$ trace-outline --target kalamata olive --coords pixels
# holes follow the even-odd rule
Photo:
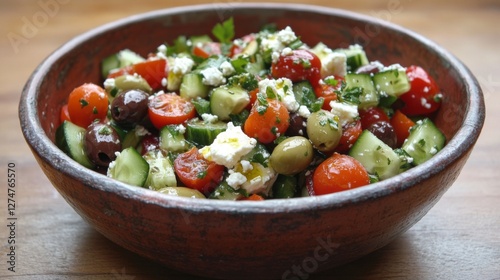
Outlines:
[[[110,110],[113,120],[120,125],[132,126],[138,123],[144,119],[148,112],[148,99],[149,95],[145,92],[141,90],[135,89],[131,89],[133,90],[128,90],[121,93],[112,101]]]
[[[302,136],[307,137],[306,123],[307,119],[295,113],[291,113],[290,115],[289,126],[285,134],[288,136]]]
[[[373,123],[366,129],[371,132],[378,138],[386,144],[392,148],[397,148],[397,137],[393,127],[392,126],[389,122],[383,121]]]
[[[206,197],[200,192],[198,190],[185,187],[164,187],[166,188],[159,189],[158,192],[169,195],[193,198],[201,199],[205,199]]]
[[[308,137],[311,141],[314,147],[318,150],[325,153],[330,153],[336,148],[339,143],[340,139],[342,135],[342,128],[338,121],[338,117],[332,113],[328,111],[324,110],[321,110],[311,113],[307,121],[307,133]]]
[[[117,133],[110,125],[103,123],[97,122],[93,122],[87,129],[84,138],[84,150],[87,155],[91,161],[100,166],[108,166],[116,157],[115,153],[121,150],[121,143],[119,137]]]
[[[312,145],[307,138],[300,136],[294,136],[286,139],[279,143],[274,149],[269,159],[272,167],[277,173],[285,175],[291,175],[296,174],[307,168],[312,161],[314,154]]]

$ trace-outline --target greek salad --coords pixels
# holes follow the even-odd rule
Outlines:
[[[354,45],[347,48],[338,48],[320,42],[309,46],[289,27],[280,29],[271,24],[254,33],[235,38],[234,23],[231,18],[214,26],[210,35],[181,36],[172,42],[162,44],[145,57],[129,49],[124,49],[104,59],[101,66],[102,84],[84,83],[69,93],[67,102],[61,109],[61,123],[56,132],[56,144],[79,164],[123,182],[167,194],[188,197],[233,200],[259,200],[320,195],[357,188],[392,177],[426,161],[442,149],[446,142],[445,135],[433,124],[432,116],[440,107],[443,96],[438,86],[426,70],[417,65],[385,65],[368,57],[362,46]]]

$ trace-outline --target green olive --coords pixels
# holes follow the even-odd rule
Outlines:
[[[307,168],[313,160],[313,146],[307,138],[300,136],[293,136],[295,137],[290,137],[284,140],[275,147],[269,159],[272,167],[277,173],[285,175],[291,175],[296,174]]]
[[[169,195],[193,198],[204,199],[206,198],[202,193],[197,190],[185,187],[166,187],[158,190],[158,192]]]
[[[322,152],[327,153],[333,152],[339,143],[340,139],[342,135],[342,128],[338,121],[338,117],[332,113],[328,111],[324,110],[320,110],[312,113],[308,118],[306,126],[307,134],[313,145],[316,149]]]

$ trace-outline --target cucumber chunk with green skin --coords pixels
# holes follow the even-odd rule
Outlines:
[[[364,130],[359,137],[349,152],[349,155],[356,159],[364,166],[368,173],[377,175],[382,180],[395,176],[401,172],[402,161],[399,155],[390,147],[368,130]]]
[[[146,61],[143,57],[132,51],[128,49],[124,49],[103,59],[101,67],[101,73],[103,78],[106,78],[112,70],[118,69],[127,66],[141,62]]]
[[[432,157],[444,147],[446,140],[444,135],[428,117],[420,121],[419,121],[410,129],[410,133],[407,139],[403,144],[402,149],[413,158],[413,164],[418,165],[423,163]]]
[[[195,109],[198,115],[209,114],[211,114],[210,101],[207,100],[202,98],[194,98],[196,99],[192,99],[191,102],[195,107]]]
[[[184,133],[184,128],[177,125],[167,125],[160,130],[160,140],[159,147],[165,151],[176,152],[183,152],[187,151],[190,147],[189,143],[185,140]]]
[[[234,114],[238,114],[245,109],[245,108],[250,102],[250,98],[248,92],[242,88],[238,86],[227,87],[225,86],[221,86],[216,88],[212,91],[210,99],[211,109],[212,114],[217,115],[219,120],[226,121],[231,120],[230,115]]]
[[[149,165],[147,161],[139,154],[135,148],[130,147],[123,150],[118,154],[116,159],[110,165],[108,171],[108,177],[112,178],[125,183],[136,186],[143,187],[148,177],[149,171]]]
[[[213,143],[218,134],[226,130],[227,124],[224,122],[219,121],[212,123],[197,119],[194,119],[187,122],[186,131],[186,140],[189,141],[199,147],[207,146]]]
[[[379,72],[373,75],[373,80],[375,87],[381,96],[385,96],[387,95],[397,97],[409,91],[411,87],[404,68],[395,68]]]
[[[147,153],[142,157],[149,163],[149,172],[144,187],[154,190],[158,190],[162,189],[166,187],[177,187],[177,181],[173,165],[171,162],[169,157],[164,155],[161,150],[154,150]]]
[[[201,98],[207,98],[210,88],[202,82],[203,78],[202,74],[195,72],[185,74],[182,78],[182,81],[180,85],[180,89],[179,92],[180,96],[186,99],[192,99],[200,97]]]
[[[348,73],[345,77],[346,89],[350,89],[353,88],[358,87],[362,89],[362,93],[359,97],[360,104],[357,106],[360,108],[367,108],[377,106],[379,102],[379,96],[377,92],[373,83],[372,78],[369,74],[362,74]]]
[[[72,123],[68,121],[64,121],[58,128],[56,132],[56,145],[74,160],[80,164],[88,168],[92,169],[95,167],[86,154],[84,148],[84,139],[86,130],[83,128]]]

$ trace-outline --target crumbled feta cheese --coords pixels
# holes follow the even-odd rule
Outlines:
[[[235,71],[235,70],[231,63],[227,61],[224,61],[220,66],[220,70],[221,70],[223,75],[225,76],[229,76],[236,72]]]
[[[175,74],[183,75],[191,71],[191,70],[194,65],[194,61],[191,59],[187,57],[176,57],[173,62],[173,64],[171,67],[171,71]]]
[[[246,181],[247,183],[247,178],[241,173],[230,170],[229,172],[229,176],[227,177],[226,181],[230,187],[231,186],[234,189],[239,189],[241,185],[243,185]]]
[[[298,110],[298,115],[302,117],[307,119],[311,114],[311,113],[307,107],[303,105],[301,105]]]
[[[381,71],[386,71],[395,70],[402,71],[406,71],[406,68],[402,66],[399,64],[391,64],[391,65],[384,67],[383,67]]]
[[[287,56],[292,54],[293,52],[291,48],[287,47],[286,47],[282,50],[281,55],[283,56]]]
[[[214,123],[218,121],[218,116],[206,113],[203,113],[201,116],[204,122],[209,123]]]
[[[226,82],[226,80],[223,74],[220,70],[215,67],[210,67],[205,69],[204,69],[200,72],[203,76],[202,83],[206,85],[213,86],[218,86]]]
[[[150,132],[144,127],[140,125],[137,125],[135,129],[135,135],[139,137],[140,137],[150,134]]]
[[[346,104],[348,103],[342,103],[335,100],[330,102],[331,109],[331,113],[339,117],[340,124],[343,126],[348,123],[352,122],[359,115],[358,110],[356,105]]]
[[[294,32],[289,25],[285,29],[281,30],[277,33],[277,39],[283,44],[289,44],[297,39],[297,38]]]
[[[436,147],[432,147],[429,152],[431,153],[429,154],[435,155],[438,151]]]
[[[253,170],[253,165],[247,160],[241,160],[240,165],[241,163],[242,171],[242,172],[246,173],[252,170]]]
[[[431,104],[429,103],[428,102],[426,98],[422,97],[421,100],[421,104],[424,108],[429,109],[431,108]]]
[[[186,131],[185,125],[184,127],[182,124],[180,124],[176,126],[175,130],[181,134],[184,134]]]
[[[111,89],[115,87],[115,79],[113,78],[107,78],[104,82],[103,84],[106,90],[107,89]]]
[[[270,34],[263,38],[260,45],[263,51],[267,51],[271,50],[273,52],[277,52],[278,54],[289,44],[297,39],[295,34],[289,26],[284,29],[276,33]]]
[[[163,44],[159,46],[158,45],[157,52],[156,56],[159,58],[163,59],[167,59],[166,52],[167,54],[167,46]]]
[[[226,131],[225,131],[217,135],[214,141],[210,146],[206,146],[200,149],[200,153],[207,159],[215,162],[228,168],[232,168],[240,161],[243,156],[247,154],[255,147],[257,143],[256,139],[249,137],[242,131],[241,126],[234,126],[232,122],[228,122]]]
[[[279,100],[283,102],[288,111],[293,112],[297,111],[299,109],[300,105],[296,100],[292,89],[293,85],[291,81],[287,78],[281,78],[277,79],[264,79],[258,82],[259,92],[263,94],[267,94],[268,88],[272,90]]]
[[[275,51],[274,52],[273,51],[271,55],[272,61],[273,63],[277,63],[280,57],[280,53]]]
[[[321,77],[334,76],[340,76],[344,77],[347,72],[347,58],[345,54],[340,52],[327,52],[326,55],[320,57],[321,65],[322,65],[321,70]]]

